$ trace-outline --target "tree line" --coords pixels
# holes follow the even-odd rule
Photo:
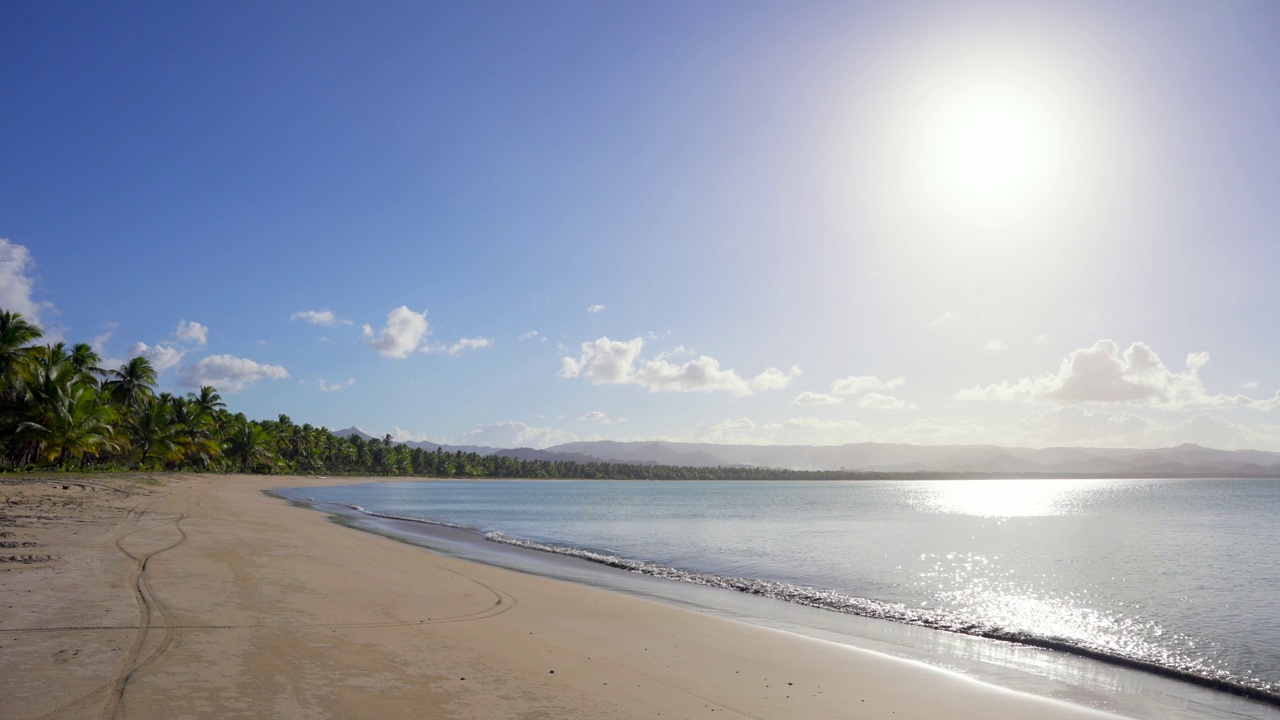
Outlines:
[[[776,479],[841,475],[738,467],[690,467],[601,462],[527,460],[504,456],[434,450],[394,443],[390,436],[368,440],[356,435],[341,438],[323,427],[295,423],[283,413],[274,420],[250,420],[241,413],[231,413],[215,388],[207,385],[183,396],[157,391],[157,372],[145,357],[134,357],[115,369],[102,368],[102,357],[88,344],[40,343],[44,331],[14,312],[0,310],[0,471],[30,470],[117,471],[184,471],[454,477],[605,479]]]

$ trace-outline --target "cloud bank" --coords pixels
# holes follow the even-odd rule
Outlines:
[[[0,237],[0,309],[20,313],[29,323],[42,325],[41,312],[53,308],[51,303],[37,301],[33,299],[34,279],[31,274],[35,267],[29,251],[25,246]]]
[[[792,404],[801,405],[816,405],[837,404],[843,402],[842,398],[826,394],[816,393],[809,391],[804,391],[797,396],[792,402]]]
[[[669,360],[675,353],[665,353],[647,361],[640,358],[646,340],[638,337],[628,341],[617,341],[602,337],[594,341],[582,343],[578,357],[563,357],[559,376],[566,378],[584,377],[594,385],[613,384],[635,384],[654,392],[727,392],[741,397],[760,392],[785,388],[802,372],[797,366],[786,372],[770,367],[752,378],[744,378],[731,369],[723,369],[715,358],[703,355],[683,363],[676,363]]]
[[[845,378],[834,381],[831,386],[832,392],[836,395],[846,396],[855,395],[870,391],[889,390],[894,390],[906,384],[905,378],[900,376],[883,382],[876,376],[850,376]]]
[[[283,379],[289,377],[288,371],[282,366],[265,364],[229,355],[215,355],[204,358],[194,365],[185,365],[178,370],[178,384],[188,387],[212,386],[224,393],[238,393],[247,387],[265,379]]]
[[[1010,401],[1045,404],[1075,405],[1079,404],[1143,406],[1163,410],[1185,410],[1236,407],[1252,407],[1265,410],[1275,409],[1280,399],[1261,401],[1242,395],[1211,394],[1205,389],[1198,372],[1210,361],[1207,351],[1187,355],[1185,372],[1175,372],[1166,367],[1153,350],[1144,343],[1135,341],[1124,351],[1112,340],[1099,340],[1092,347],[1074,350],[1061,363],[1056,373],[964,389],[957,393],[956,398],[962,400]]]
[[[527,447],[540,449],[559,444],[576,441],[577,437],[572,433],[545,427],[536,427],[515,421],[507,421],[476,426],[462,435],[458,442],[462,444],[506,448]]]

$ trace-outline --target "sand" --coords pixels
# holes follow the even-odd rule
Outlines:
[[[1108,715],[971,681],[958,675],[885,655],[720,618],[627,595],[461,561],[326,521],[324,514],[263,494],[276,487],[350,483],[353,479],[180,475],[0,480],[0,690],[0,718],[1040,718],[1100,718]]]

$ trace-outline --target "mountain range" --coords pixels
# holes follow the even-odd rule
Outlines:
[[[1187,443],[1175,447],[1150,449],[1070,447],[1031,448],[984,445],[923,445],[868,443],[820,446],[798,445],[738,445],[709,443],[585,441],[557,445],[544,449],[446,445],[428,442],[405,442],[410,447],[485,455],[494,454],[528,460],[629,463],[692,466],[739,466],[813,470],[834,470],[907,473],[934,472],[1120,475],[1280,477],[1280,452],[1249,450],[1220,450]],[[374,437],[354,427],[334,432],[343,437],[354,434],[368,440]]]

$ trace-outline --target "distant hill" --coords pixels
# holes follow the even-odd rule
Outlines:
[[[332,431],[331,432],[334,436],[344,438],[352,436],[357,436],[366,441],[374,439],[374,436],[367,433],[357,427],[353,426],[345,429]]]
[[[695,443],[590,441],[567,443],[547,449],[559,453],[578,453],[618,462],[648,462],[684,465],[776,467],[799,470],[845,470],[891,472],[972,472],[1056,474],[1207,475],[1280,476],[1280,453],[1254,450],[1224,451],[1191,444],[1159,449],[1091,448],[1071,447],[1029,448],[976,445],[933,446],[878,443],[860,443],[832,446],[766,446]]]
[[[495,454],[504,451],[500,448],[484,446],[455,446],[426,441],[410,441],[406,442],[392,441],[397,445],[403,444],[411,448],[420,448],[430,451],[434,451],[439,447],[443,452],[452,453],[459,451],[465,453],[474,453],[484,456]],[[341,437],[357,436],[366,441],[375,440],[381,441],[382,438],[371,435],[357,427],[353,426],[342,430],[332,431],[333,435]]]
[[[501,450],[493,454],[505,457],[509,457],[521,460],[536,460],[554,462],[574,462],[583,463],[600,462],[599,458],[578,453],[554,452],[547,450],[542,450],[522,447],[508,450]]]
[[[1192,444],[1156,449],[1066,447],[1030,448],[983,445],[950,445],[938,446],[883,443],[856,443],[830,446],[784,445],[741,445],[644,441],[587,441],[562,444],[544,449],[521,448],[507,449],[484,446],[456,446],[416,441],[402,443],[414,448],[510,457],[517,459],[588,463],[601,461],[621,463],[706,467],[729,466],[818,470],[837,470],[904,473],[938,472],[1123,475],[1280,477],[1280,452],[1252,450],[1223,451]],[[379,439],[355,427],[333,432],[342,437],[357,435],[366,440]]]
[[[503,449],[486,446],[455,446],[426,441],[409,441],[404,443],[397,442],[393,444],[404,444],[411,448],[420,448],[430,451],[434,451],[439,447],[443,452],[452,453],[459,451],[465,453],[475,453],[482,456],[488,456],[499,452]]]

